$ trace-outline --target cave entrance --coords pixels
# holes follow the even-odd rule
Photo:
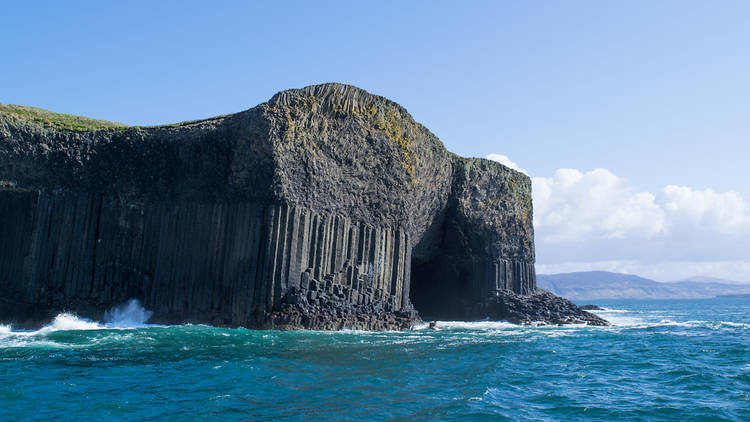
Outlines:
[[[465,237],[456,224],[443,224],[441,228],[439,245],[428,257],[420,259],[417,255],[412,255],[411,269],[410,300],[423,319],[428,320],[466,320],[473,302],[471,250]]]

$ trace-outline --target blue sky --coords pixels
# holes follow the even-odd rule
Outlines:
[[[284,89],[331,81],[349,83],[399,102],[443,140],[450,150],[466,156],[506,155],[535,178],[535,188],[553,193],[536,198],[538,261],[544,271],[610,266],[605,269],[636,271],[666,280],[697,271],[750,280],[750,265],[741,246],[750,243],[750,171],[748,167],[750,124],[750,3],[742,1],[629,1],[443,2],[435,1],[383,2],[178,2],[28,2],[3,3],[1,33],[0,102],[31,105],[62,112],[141,125],[166,123],[212,116],[250,108]],[[558,210],[596,210],[589,218],[612,221],[601,227]],[[685,232],[700,232],[703,237],[685,236]],[[576,174],[557,171],[568,168],[580,172]],[[624,212],[626,219],[609,218]]]

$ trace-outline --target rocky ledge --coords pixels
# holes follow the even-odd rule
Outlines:
[[[500,292],[494,297],[488,298],[478,305],[477,315],[484,315],[489,319],[506,321],[518,324],[546,324],[550,325],[583,324],[598,326],[605,326],[610,324],[600,317],[579,307],[570,301],[546,291],[539,289],[529,295],[519,295],[509,291]]]

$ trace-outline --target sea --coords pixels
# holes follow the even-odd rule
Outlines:
[[[609,327],[567,326],[519,326],[497,321],[458,322],[438,321],[434,330],[425,324],[404,332],[375,332],[259,331],[195,325],[161,326],[145,324],[150,313],[134,301],[110,312],[105,321],[87,321],[70,314],[61,314],[49,325],[37,331],[23,331],[0,325],[0,421],[67,420],[72,421],[333,420],[372,421],[503,420],[750,421],[750,302],[745,298],[695,300],[637,300],[597,301],[606,310],[596,312],[613,324]]]

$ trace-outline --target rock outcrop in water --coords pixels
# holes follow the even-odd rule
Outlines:
[[[419,318],[415,308],[429,318],[477,319],[515,309],[512,320],[544,319],[545,301],[536,300],[536,313],[508,303],[530,303],[536,295],[530,178],[492,161],[462,158],[448,152],[439,140],[397,104],[351,86],[328,84],[281,92],[268,102],[241,113],[162,127],[61,126],[0,109],[0,298],[8,304],[0,314],[1,320],[32,321],[61,309],[96,318],[112,306],[136,297],[155,313],[151,321],[166,323],[190,322],[259,328],[364,329],[406,328]],[[576,318],[599,323],[594,315],[582,313]]]

